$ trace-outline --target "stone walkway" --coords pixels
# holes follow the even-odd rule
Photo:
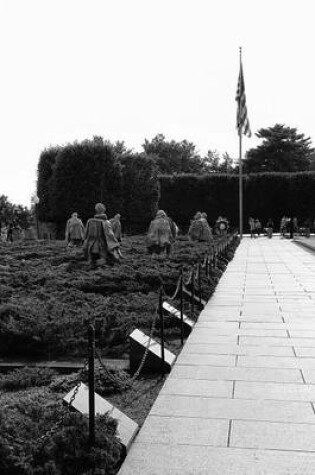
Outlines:
[[[257,239],[244,238],[233,259],[220,281],[214,294],[199,318],[131,449],[119,473],[125,475],[315,475],[315,254],[288,240],[275,237],[271,240],[262,237]]]

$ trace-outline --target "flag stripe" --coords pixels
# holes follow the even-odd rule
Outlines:
[[[242,61],[240,64],[240,71],[239,76],[236,96],[237,106],[237,120],[236,127],[240,136],[241,133],[251,138],[251,132],[249,120],[247,115],[247,111],[245,91],[245,87],[243,74]]]

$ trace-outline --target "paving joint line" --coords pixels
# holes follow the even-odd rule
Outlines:
[[[230,418],[229,422],[228,431],[227,443],[227,447],[230,447],[231,434],[232,428],[232,421]]]

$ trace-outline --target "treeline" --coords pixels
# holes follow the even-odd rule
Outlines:
[[[189,224],[190,220],[196,211],[206,211],[209,221],[212,225],[219,215],[226,216],[236,228],[239,221],[239,175],[214,173],[177,173],[162,175],[157,158],[148,146],[145,153],[134,153],[126,148],[123,143],[113,144],[97,136],[92,139],[59,147],[52,147],[43,151],[38,164],[38,174],[37,193],[40,200],[37,208],[39,220],[57,223],[59,230],[63,232],[65,223],[73,211],[77,211],[84,222],[93,215],[95,203],[102,202],[106,204],[109,217],[117,213],[121,213],[124,231],[141,232],[146,230],[158,207],[165,210],[184,230]],[[243,179],[244,201],[244,223],[246,228],[249,215],[259,219],[264,223],[271,217],[277,227],[283,215],[296,216],[301,224],[306,219],[315,220],[315,172],[283,173],[270,173],[245,174]]]
[[[65,222],[74,211],[78,212],[84,222],[94,214],[94,207],[97,202],[102,202],[106,204],[107,212],[110,217],[117,213],[121,213],[124,223],[128,226],[132,224],[132,230],[141,230],[144,222],[147,223],[156,212],[159,198],[158,170],[155,161],[147,155],[134,153],[126,149],[122,143],[111,144],[100,137],[94,137],[93,140],[86,140],[80,143],[69,144],[63,147],[52,147],[43,151],[39,159],[38,172],[37,193],[39,198],[38,211],[38,216],[41,221],[48,221],[56,223],[60,231],[64,228]]]
[[[197,210],[207,212],[209,223],[213,224],[219,215],[226,216],[232,225],[237,227],[239,222],[239,179],[237,175],[225,174],[210,174],[199,176],[185,174],[187,175],[160,176],[160,196],[159,207],[166,210],[176,221],[182,227],[188,226],[189,221]],[[315,172],[301,172],[299,173],[267,173],[251,174],[243,176],[244,220],[244,227],[247,227],[249,217],[259,218],[264,225],[270,217],[274,222],[277,229],[282,215],[291,216],[296,216],[300,224],[309,218],[313,223],[315,216]]]
[[[26,228],[30,225],[31,221],[31,211],[27,209],[27,207],[20,205],[16,205],[11,202],[6,195],[0,195],[0,230],[2,226],[6,226],[10,224],[19,224],[22,228]]]

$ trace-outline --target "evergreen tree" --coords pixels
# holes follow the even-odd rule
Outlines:
[[[256,134],[257,137],[263,140],[262,144],[255,148],[249,150],[244,161],[244,171],[248,173],[265,172],[289,172],[306,171],[310,169],[310,164],[311,156],[315,149],[311,147],[311,141],[310,137],[305,137],[303,133],[298,133],[296,128],[292,128],[281,124],[277,124],[272,127],[260,129]]]
[[[202,163],[204,172],[217,173],[233,173],[236,171],[236,167],[234,165],[233,160],[226,151],[222,156],[215,150],[209,150],[204,158]]]
[[[167,141],[163,134],[159,134],[150,141],[149,142],[146,138],[143,147],[146,153],[154,158],[158,167],[160,173],[166,174],[181,173],[197,173],[202,172],[202,160],[196,150],[196,146],[192,143],[185,140],[177,143],[175,140]]]

